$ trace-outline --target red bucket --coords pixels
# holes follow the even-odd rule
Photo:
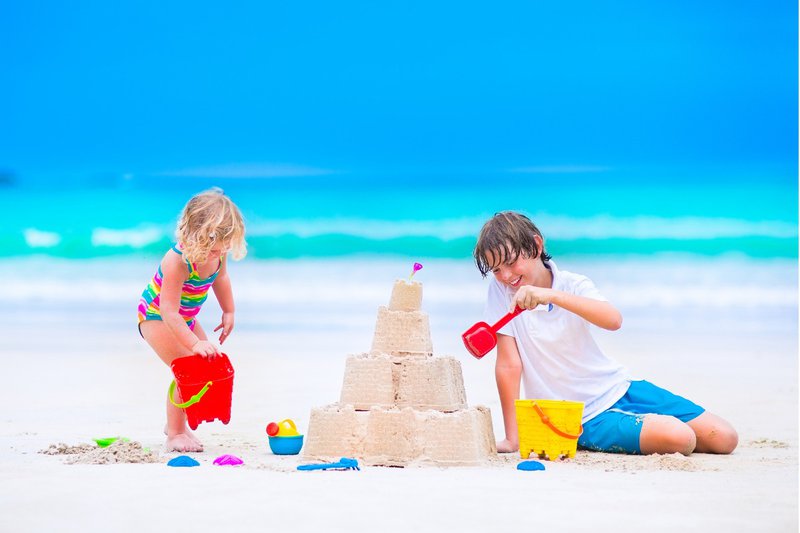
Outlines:
[[[222,354],[212,359],[196,355],[174,359],[171,366],[175,379],[171,384],[169,390],[170,401],[176,406],[185,410],[189,426],[194,430],[202,422],[211,422],[217,419],[226,424],[230,421],[231,405],[234,370],[226,354]],[[173,397],[176,386],[184,403],[176,403]]]

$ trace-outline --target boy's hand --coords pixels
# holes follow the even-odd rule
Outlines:
[[[219,342],[221,346],[232,331],[234,326],[234,312],[229,312],[224,314],[223,312],[221,322],[214,330],[215,332],[221,329],[222,331],[219,337]]]
[[[220,352],[214,344],[209,341],[205,340],[198,340],[192,347],[192,352],[203,357],[213,358],[220,354]]]
[[[527,285],[519,288],[512,299],[511,310],[515,309],[517,306],[523,309],[532,309],[542,304],[546,305],[551,303],[553,289]]]

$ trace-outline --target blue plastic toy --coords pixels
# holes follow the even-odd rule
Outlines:
[[[299,453],[303,445],[304,435],[296,435],[294,436],[269,436],[268,439],[270,450],[276,455],[295,455]]]
[[[193,467],[198,466],[201,464],[194,459],[190,457],[185,455],[175,457],[168,462],[168,466],[177,467]]]
[[[316,464],[300,465],[296,466],[298,470],[331,470],[329,469],[338,470],[360,470],[357,459],[343,457],[337,462]]]
[[[520,462],[517,466],[517,470],[528,471],[545,471],[545,466],[541,462],[532,460],[529,460]]]

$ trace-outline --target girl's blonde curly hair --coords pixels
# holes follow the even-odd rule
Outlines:
[[[204,263],[207,259],[209,252],[216,244],[220,244],[229,249],[233,259],[242,259],[246,254],[245,228],[243,218],[237,206],[217,187],[198,194],[191,198],[184,208],[178,223],[176,234],[177,241],[182,245],[184,256],[190,263]]]

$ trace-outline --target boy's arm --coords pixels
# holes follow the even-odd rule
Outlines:
[[[213,331],[223,330],[219,338],[220,345],[232,332],[234,325],[234,317],[235,309],[233,295],[230,281],[227,270],[227,257],[222,257],[221,262],[220,271],[212,286],[215,295],[222,311],[222,316],[220,324]]]
[[[531,309],[543,304],[553,304],[577,315],[597,326],[609,330],[618,330],[622,324],[622,314],[609,302],[576,295],[549,288],[527,285],[520,288],[516,293],[512,301],[512,309],[516,306],[526,309]]]
[[[498,333],[497,354],[495,373],[503,417],[505,433],[505,440],[498,442],[498,452],[513,452],[518,450],[519,442],[516,420],[515,401],[520,397],[520,383],[522,372],[522,365],[515,338]]]

